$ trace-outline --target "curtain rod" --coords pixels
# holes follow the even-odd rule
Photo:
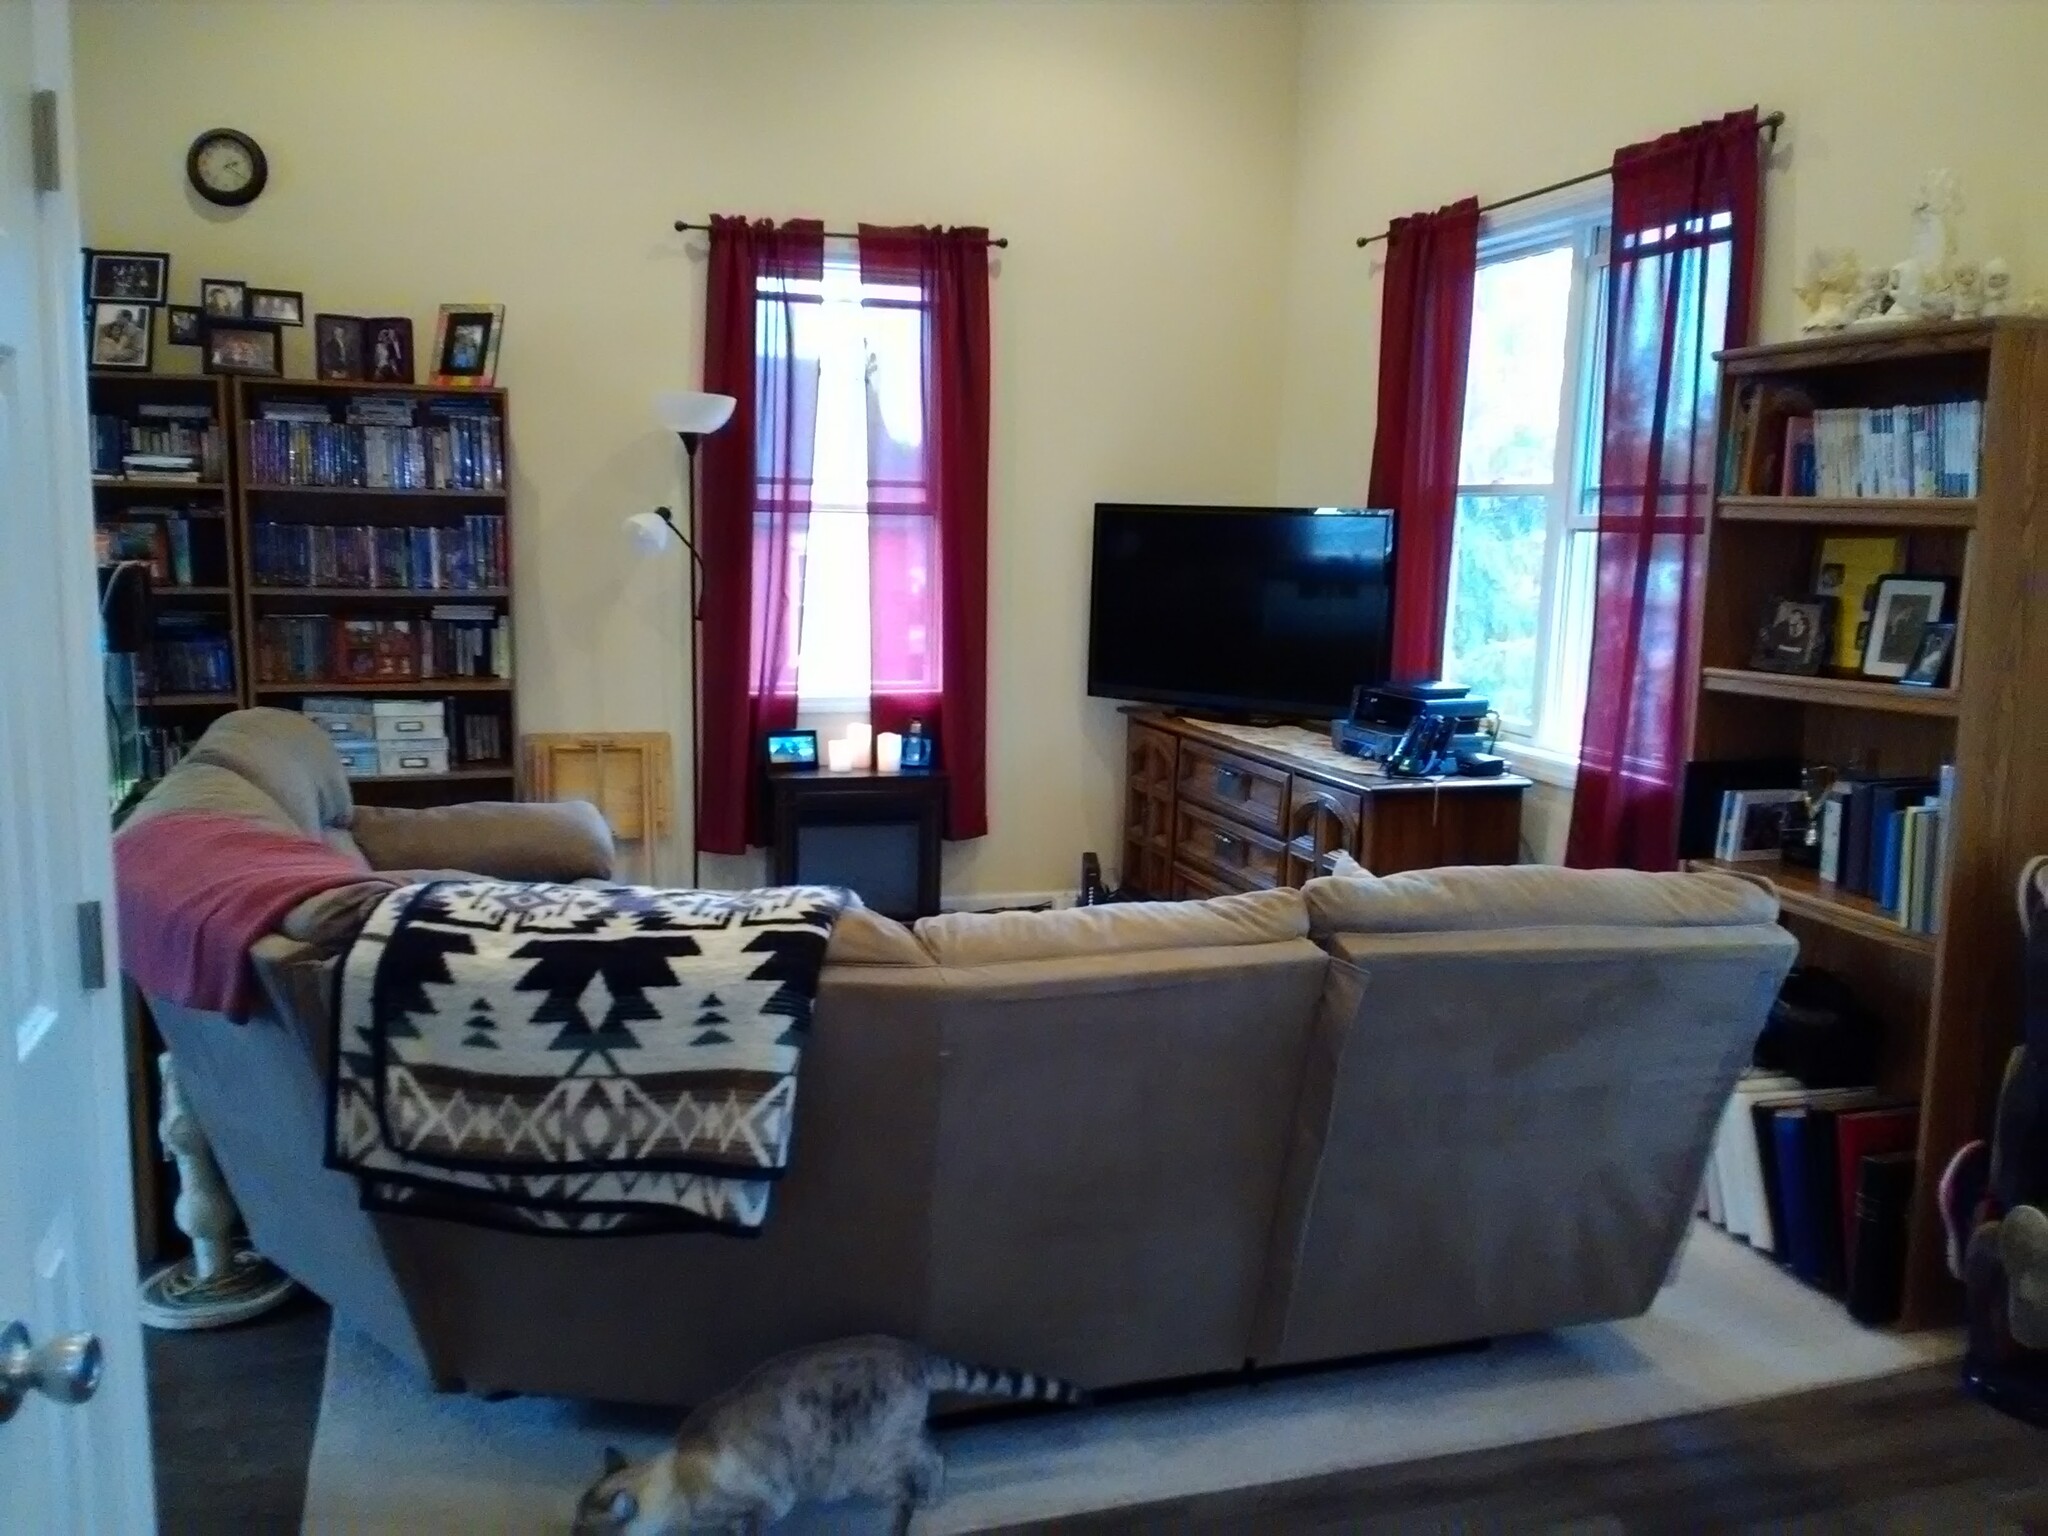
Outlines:
[[[1528,201],[1611,175],[1610,167],[1581,174],[1483,205],[1478,210],[1484,214]],[[1774,144],[1779,130],[1787,120],[1784,111],[1775,111],[1758,119],[1758,130]],[[1374,235],[1358,237],[1355,244],[1361,249],[1386,240],[1392,231],[1388,230]]]
[[[708,232],[713,227],[707,223],[695,223],[680,219],[674,222],[674,228],[677,232],[698,231]],[[838,239],[857,239],[858,235],[854,232],[834,231],[823,231],[825,238]],[[1007,237],[990,237],[985,243],[991,247],[1007,249],[1010,243]]]

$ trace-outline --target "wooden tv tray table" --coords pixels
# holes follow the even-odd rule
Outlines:
[[[1123,883],[1133,893],[1178,900],[1300,884],[1327,871],[1329,858],[1340,849],[1377,874],[1455,864],[1512,864],[1519,860],[1522,795],[1532,781],[1512,774],[1492,778],[1398,779],[1386,777],[1375,763],[1338,753],[1326,734],[1294,726],[1242,726],[1197,720],[1133,705],[1124,709],[1128,722]]]

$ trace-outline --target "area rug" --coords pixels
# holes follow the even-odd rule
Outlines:
[[[1720,1407],[1901,1371],[1957,1355],[1958,1335],[1872,1332],[1735,1240],[1702,1226],[1694,1230],[1672,1280],[1644,1318],[1498,1342],[1485,1351],[1395,1361],[942,1432],[949,1476],[944,1502],[919,1518],[915,1533],[938,1536],[1560,1436]],[[420,1532],[531,1536],[565,1531],[576,1492],[595,1472],[607,1442],[639,1455],[663,1444],[674,1418],[529,1399],[492,1404],[437,1396],[377,1346],[337,1325],[332,1340],[307,1493],[305,1536],[381,1536]],[[775,1534],[887,1531],[882,1511],[845,1507],[795,1514]]]

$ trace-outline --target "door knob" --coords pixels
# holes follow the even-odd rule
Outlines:
[[[39,1391],[59,1404],[82,1404],[93,1396],[99,1384],[104,1364],[102,1345],[90,1332],[61,1335],[40,1346],[33,1345],[26,1325],[13,1321],[0,1328],[0,1424],[9,1419],[32,1391]]]

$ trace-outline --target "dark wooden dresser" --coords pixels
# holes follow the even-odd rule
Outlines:
[[[1519,858],[1522,795],[1531,781],[1514,775],[1488,779],[1403,780],[1384,777],[1374,764],[1336,754],[1327,737],[1294,727],[1235,727],[1129,707],[1123,884],[1134,893],[1175,900],[1300,884],[1326,871],[1330,855],[1343,850],[1378,875],[1441,865],[1515,863]]]

